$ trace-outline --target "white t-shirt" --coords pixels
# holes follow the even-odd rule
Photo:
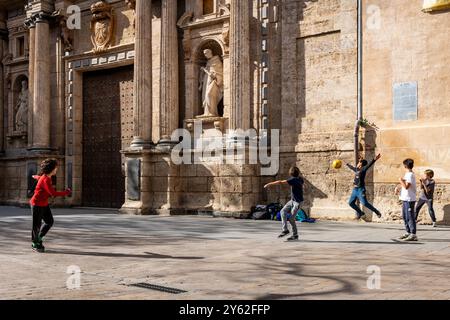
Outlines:
[[[416,181],[415,176],[413,172],[407,172],[404,177],[405,182],[410,184],[410,186],[408,189],[402,188],[400,196],[400,200],[405,201],[410,201],[408,202],[416,201]]]

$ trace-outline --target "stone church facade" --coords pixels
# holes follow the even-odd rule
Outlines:
[[[0,203],[11,205],[27,205],[34,186],[31,176],[37,172],[40,161],[48,157],[58,158],[60,166],[56,181],[56,188],[72,187],[73,197],[55,200],[55,205],[116,208],[131,214],[185,214],[206,212],[229,216],[243,216],[256,204],[285,200],[289,194],[286,189],[263,191],[264,183],[287,176],[289,166],[298,165],[307,182],[305,207],[314,217],[349,218],[353,215],[346,202],[351,190],[351,171],[330,169],[331,160],[339,158],[351,163],[354,156],[353,143],[358,100],[358,5],[354,0],[63,0],[3,0],[0,8]],[[449,11],[445,8],[423,10],[422,0],[370,1],[363,0],[363,82],[364,116],[379,127],[367,126],[360,131],[359,150],[367,157],[372,157],[377,149],[385,155],[369,178],[369,194],[388,220],[398,219],[400,210],[392,191],[402,173],[401,161],[408,156],[417,160],[417,172],[433,167],[438,182],[436,209],[439,220],[450,221],[450,165],[450,116]],[[176,142],[170,135],[178,128],[192,133],[196,123],[201,123],[205,131],[224,132],[235,129],[255,129],[258,134],[280,130],[280,169],[275,176],[261,175],[261,164],[220,164],[208,161],[194,164],[176,164],[170,156]],[[413,88],[419,94],[404,99],[417,99],[417,110],[403,110],[396,97]],[[216,89],[205,89],[204,78],[209,79],[211,69],[218,84]],[[205,90],[211,94],[205,103]]]

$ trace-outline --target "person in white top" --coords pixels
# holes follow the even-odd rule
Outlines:
[[[403,163],[406,171],[405,175],[400,179],[400,185],[401,189],[400,194],[400,199],[402,202],[402,213],[403,219],[405,224],[406,234],[399,238],[400,240],[409,241],[419,241],[416,234],[417,230],[416,225],[415,210],[415,206],[417,194],[416,180],[415,175],[413,171],[414,165],[414,159],[406,159]]]

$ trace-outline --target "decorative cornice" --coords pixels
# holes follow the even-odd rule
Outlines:
[[[37,23],[49,23],[54,21],[54,17],[50,14],[45,12],[39,12],[33,15],[36,24]]]
[[[51,14],[46,12],[40,11],[42,12],[37,12],[32,14],[29,18],[25,19],[24,24],[28,29],[33,28],[35,27],[37,23],[51,23],[55,21],[57,19]]]
[[[35,22],[33,18],[31,17],[26,19],[25,18],[24,25],[25,27],[29,29],[34,28],[35,28]]]

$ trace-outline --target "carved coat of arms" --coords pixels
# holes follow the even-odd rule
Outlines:
[[[113,41],[115,22],[114,20],[113,9],[111,5],[104,1],[98,1],[91,6],[92,17],[91,22],[91,39],[94,47],[93,50],[96,53],[101,53],[106,51],[111,45]]]

